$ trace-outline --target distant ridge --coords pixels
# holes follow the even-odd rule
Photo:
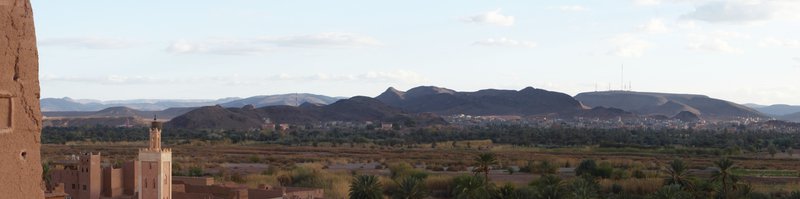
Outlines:
[[[50,112],[73,111],[99,111],[103,109],[114,107],[126,107],[143,111],[159,111],[172,108],[197,107],[219,105],[226,107],[242,107],[246,105],[253,105],[257,108],[268,106],[283,105],[289,105],[294,106],[307,102],[317,104],[330,104],[343,98],[304,93],[298,94],[263,95],[244,98],[231,97],[211,100],[156,99],[118,100],[113,100],[105,101],[88,99],[56,98],[45,98],[41,99],[41,107],[42,111]]]
[[[390,87],[383,93],[375,98],[389,105],[414,113],[423,113],[428,112],[443,115],[454,115],[458,114],[479,115],[535,115],[578,111],[583,109],[581,104],[570,96],[566,94],[528,87],[518,91],[511,90],[486,89],[473,92],[460,92],[445,88],[430,86],[419,86],[403,92]]]
[[[123,100],[104,101],[96,100],[78,100],[66,97],[64,98],[44,98],[40,100],[41,104],[41,110],[45,112],[78,111],[99,111],[103,109],[114,107],[126,107],[138,110],[147,111],[158,111],[171,108],[194,107],[206,106],[224,103],[240,99],[238,98],[225,98],[214,100],[190,100],[168,99],[157,99]]]
[[[126,107],[111,107],[98,111],[59,111],[51,112],[53,111],[43,112],[43,116],[50,118],[104,118],[125,117],[141,119],[152,119],[155,115],[161,120],[168,120],[188,112],[196,108],[193,107],[177,108],[170,108],[159,111],[144,111]]]
[[[753,108],[765,114],[772,116],[782,116],[800,112],[800,106],[781,104],[771,105],[767,106],[761,105],[756,105],[750,104],[750,106],[757,106]]]
[[[257,108],[251,105],[240,108],[227,108],[220,106],[209,106],[199,108],[177,117],[166,123],[167,127],[194,129],[237,129],[241,130],[261,128],[268,120],[274,123],[305,124],[312,124],[331,121],[362,122],[388,122],[416,126],[423,126],[441,124],[448,124],[440,117],[428,114],[410,114],[369,97],[358,96],[347,99],[339,100],[329,105],[317,105],[306,103],[299,107],[282,105]]]
[[[641,115],[662,115],[672,117],[684,112],[688,112],[704,119],[718,119],[722,120],[746,117],[766,118],[765,115],[751,108],[727,101],[708,97],[703,95],[681,94],[642,92],[618,91],[605,91],[601,92],[594,92],[580,93],[574,97],[585,105],[593,107],[600,106],[617,108],[635,113]],[[684,113],[683,116],[689,116]]]
[[[268,95],[255,96],[237,100],[232,101],[220,104],[223,107],[242,107],[246,105],[252,105],[256,108],[259,108],[269,106],[283,105],[294,106],[300,105],[306,103],[321,104],[325,105],[333,103],[341,99],[341,98],[332,97],[321,95],[302,93],[298,94],[290,94]]]
[[[795,113],[782,116],[779,117],[779,119],[780,119],[793,122],[799,122],[800,124],[800,112]]]

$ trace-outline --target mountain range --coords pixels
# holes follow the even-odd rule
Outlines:
[[[780,105],[768,106],[742,105],[701,95],[621,91],[587,92],[572,96],[562,93],[529,87],[519,90],[488,89],[471,92],[456,91],[451,89],[432,86],[421,86],[402,91],[391,87],[374,98],[360,96],[347,99],[311,94],[264,95],[245,98],[227,98],[216,100],[148,100],[108,101],[61,99],[48,98],[42,100],[43,113],[48,120],[63,120],[54,124],[92,124],[92,118],[97,118],[99,124],[128,122],[130,118],[143,121],[156,116],[161,120],[171,120],[170,126],[186,128],[254,128],[263,125],[266,118],[276,123],[315,123],[327,121],[345,121],[362,122],[369,121],[394,122],[409,122],[422,125],[444,123],[438,115],[457,115],[461,114],[487,116],[515,115],[520,116],[544,116],[568,119],[577,117],[607,119],[643,117],[689,121],[708,120],[722,120],[746,118],[772,118],[800,122],[800,113],[777,115],[793,111],[796,106]],[[51,111],[56,110],[94,110],[98,111]],[[155,108],[171,106],[176,107],[160,109]],[[107,107],[120,104],[125,106]],[[114,121],[107,118],[119,118]]]
[[[566,94],[528,87],[518,91],[510,90],[489,89],[472,92],[459,92],[445,88],[430,86],[420,86],[404,92],[391,87],[375,98],[386,104],[411,112],[418,113],[428,112],[443,115],[465,114],[470,115],[537,115],[542,114],[575,112],[584,109],[580,102]]]
[[[122,100],[106,101],[86,99],[74,99],[65,97],[63,98],[44,98],[40,100],[41,104],[41,110],[44,112],[82,111],[83,112],[99,111],[107,108],[116,107],[126,107],[138,110],[147,111],[158,111],[171,108],[194,107],[206,106],[226,103],[242,99],[240,98],[225,98],[214,100],[190,100],[168,99],[131,100]]]
[[[240,108],[227,108],[220,106],[208,106],[195,109],[183,115],[177,117],[166,123],[167,127],[177,128],[198,129],[253,129],[258,128],[267,123],[311,124],[321,122],[337,121],[352,122],[365,122],[369,121],[380,122],[388,122],[400,124],[407,126],[423,126],[441,124],[448,124],[442,118],[431,114],[411,114],[385,104],[375,99],[368,97],[357,96],[347,99],[339,100],[329,105],[306,103],[296,107],[283,105],[257,108],[251,104]]]
[[[301,104],[308,103],[324,105],[330,104],[344,98],[338,97],[332,97],[321,95],[302,93],[298,94],[289,94],[271,95],[267,95],[255,96],[246,98],[223,103],[219,104],[223,107],[242,107],[248,105],[252,105],[257,108],[269,106],[285,105],[292,106],[298,106]]]
[[[641,115],[661,115],[671,117],[676,116],[680,113],[685,112],[689,112],[704,119],[719,120],[723,120],[741,118],[766,118],[766,116],[757,110],[731,102],[702,95],[661,93],[622,91],[604,91],[600,92],[593,92],[581,93],[575,96],[575,99],[587,106],[594,107],[600,106],[617,108],[635,113]],[[681,117],[687,117],[686,113],[682,113]]]
[[[794,114],[800,114],[800,106],[794,105],[779,104],[773,105],[767,105],[749,104],[745,104],[745,106],[747,106],[757,110],[765,114],[772,116],[784,116]]]
[[[45,98],[41,99],[41,110],[47,112],[78,111],[90,112],[93,111],[99,111],[107,108],[116,107],[126,107],[143,111],[159,111],[171,108],[196,107],[219,105],[226,107],[242,107],[246,105],[252,105],[259,107],[282,105],[299,105],[307,102],[319,104],[329,104],[343,98],[339,97],[332,97],[321,95],[302,93],[297,94],[265,95],[256,96],[245,98],[232,97],[213,100],[205,99],[186,100],[176,99],[148,99],[126,100],[111,100],[107,101],[87,99],[74,99],[66,97],[62,98]]]

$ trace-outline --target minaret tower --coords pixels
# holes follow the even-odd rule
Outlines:
[[[167,148],[161,148],[161,134],[163,124],[154,118],[150,128],[149,141],[149,147],[140,149],[137,163],[138,183],[137,189],[138,199],[172,199],[171,194],[172,181],[171,174],[171,150]]]

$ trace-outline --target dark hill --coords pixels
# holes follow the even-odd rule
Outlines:
[[[622,119],[637,117],[635,114],[619,109],[615,108],[595,107],[591,109],[578,111],[573,114],[563,114],[566,116],[597,119],[606,120],[617,119],[624,118]]]
[[[519,91],[490,89],[473,92],[457,92],[449,89],[430,86],[412,88],[404,93],[393,88],[390,88],[376,98],[382,102],[409,112],[418,113],[430,112],[442,115],[455,115],[459,114],[478,115],[534,115],[577,111],[582,109],[581,104],[570,96],[562,93],[548,91],[529,87]]]
[[[242,108],[226,108],[219,106],[202,107],[173,119],[166,124],[168,127],[194,129],[249,129],[260,128],[268,120],[274,123],[305,124],[333,121],[364,122],[368,121],[389,122],[404,124],[423,125],[447,124],[442,118],[428,114],[408,114],[396,108],[387,105],[373,98],[359,96],[348,99],[341,100],[329,105],[313,105],[307,104],[299,107],[289,106],[271,106],[259,108],[246,107]]]
[[[678,94],[658,93],[637,92],[619,91],[609,91],[607,92],[591,92],[578,94],[575,98],[580,101],[585,105],[593,107],[600,106],[617,108],[637,114],[642,115],[676,115],[682,112],[690,112],[705,119],[732,119],[744,117],[755,117],[764,118],[765,116],[756,110],[734,103],[701,95]]]
[[[697,122],[701,120],[699,116],[692,112],[686,111],[682,111],[673,117],[672,119],[676,119],[685,122]]]

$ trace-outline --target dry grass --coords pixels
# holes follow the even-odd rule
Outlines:
[[[623,192],[633,194],[648,194],[654,192],[663,186],[663,179],[657,178],[653,178],[641,179],[629,178],[631,179],[617,180],[613,180],[607,179],[601,180],[599,184],[604,191],[610,192],[611,186],[615,184],[621,185],[623,188]]]

